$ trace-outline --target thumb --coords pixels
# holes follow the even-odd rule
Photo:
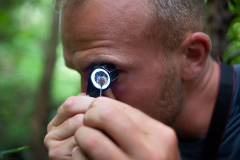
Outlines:
[[[86,96],[86,93],[82,92],[77,95],[78,96]]]

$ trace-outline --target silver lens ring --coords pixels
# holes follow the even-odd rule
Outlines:
[[[103,90],[107,88],[108,88],[108,87],[110,84],[110,77],[108,72],[101,68],[98,68],[94,70],[91,74],[91,80],[93,84],[96,88],[101,89],[101,85],[96,82],[96,76],[99,72],[103,72],[105,77],[106,75],[107,77],[106,76],[107,81],[102,87]]]

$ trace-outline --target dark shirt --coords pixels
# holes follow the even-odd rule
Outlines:
[[[217,159],[218,160],[240,160],[240,65],[236,65],[235,67],[234,65],[235,79],[235,83],[234,94],[232,104],[227,123],[224,134],[223,135],[221,144],[218,152]],[[205,138],[204,136],[203,138],[197,141],[193,142],[183,142],[179,140],[179,146],[182,160],[195,160],[200,158]]]

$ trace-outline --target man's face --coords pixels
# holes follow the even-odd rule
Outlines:
[[[141,110],[151,116],[166,123],[170,123],[179,112],[181,105],[182,96],[181,83],[181,79],[175,63],[176,55],[169,58],[163,57],[156,48],[154,43],[146,36],[149,29],[150,20],[147,6],[144,2],[137,0],[121,0],[117,1],[103,0],[89,0],[80,5],[76,4],[73,6],[65,6],[62,11],[61,34],[65,59],[67,66],[76,69],[81,75],[81,92],[86,92],[88,83],[88,79],[89,73],[93,67],[99,64],[108,63],[115,65],[119,70],[119,78],[117,82],[111,89],[117,100],[121,101]]]

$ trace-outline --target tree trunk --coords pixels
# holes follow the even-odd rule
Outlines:
[[[36,101],[36,106],[33,117],[31,122],[32,140],[32,146],[31,146],[33,153],[33,158],[36,160],[42,160],[46,158],[48,154],[47,155],[47,150],[44,145],[43,142],[44,136],[46,135],[47,121],[49,113],[50,99],[50,88],[52,76],[56,58],[56,50],[58,39],[58,26],[59,16],[58,14],[54,12],[53,14],[52,33],[52,34],[48,41],[48,45],[46,50],[44,70],[41,82],[39,86],[39,89]]]
[[[219,55],[223,55],[224,51],[228,44],[229,43],[226,38],[226,35],[231,22],[236,15],[231,14],[228,8],[228,0],[208,0],[208,10],[207,27],[206,31],[209,36],[210,36],[212,43],[212,49],[211,54],[214,59]]]

